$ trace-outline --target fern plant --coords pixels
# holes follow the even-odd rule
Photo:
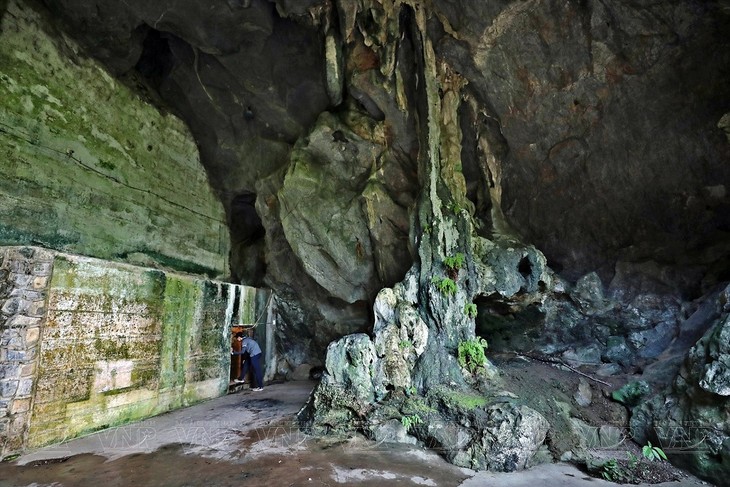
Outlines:
[[[475,303],[467,303],[464,308],[464,314],[471,318],[475,318],[477,315],[477,307]]]
[[[462,268],[465,262],[465,257],[463,253],[458,252],[455,255],[444,258],[444,265],[451,270],[458,270]]]
[[[465,261],[465,257],[463,253],[456,253],[455,255],[447,257],[443,261],[448,277],[454,280],[457,279],[458,274],[460,269],[464,266]]]
[[[457,290],[457,286],[455,282],[451,279],[447,277],[439,279],[437,278],[433,281],[441,293],[447,296],[455,294]]]
[[[477,336],[476,338],[460,342],[458,346],[458,361],[459,365],[473,373],[478,367],[483,367],[487,361],[484,351],[488,345],[486,339]]]
[[[411,414],[413,415],[408,415],[401,417],[401,422],[404,427],[408,431],[415,425],[423,423],[422,418],[417,414]]]

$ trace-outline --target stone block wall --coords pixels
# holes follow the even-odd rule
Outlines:
[[[0,440],[0,459],[29,448],[56,443],[87,432],[143,418],[227,393],[229,379],[231,324],[249,319],[256,307],[257,290],[236,285],[29,247],[0,247]]]
[[[53,254],[47,251],[31,248],[0,249],[0,458],[11,452],[18,450],[26,444],[35,376],[37,372],[38,346],[52,268]]]

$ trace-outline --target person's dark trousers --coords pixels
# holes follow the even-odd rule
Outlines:
[[[241,358],[241,363],[240,374],[237,380],[245,381],[248,373],[249,365],[250,361],[250,357],[248,353],[245,353],[240,356]]]
[[[254,375],[254,379],[257,387],[263,388],[263,371],[261,367],[261,354],[256,354],[258,355],[252,356],[250,360]]]

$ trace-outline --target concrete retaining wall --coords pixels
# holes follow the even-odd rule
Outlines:
[[[227,393],[230,365],[230,331],[232,323],[252,323],[267,312],[256,308],[271,302],[255,290],[225,283],[29,247],[0,247],[0,458],[31,448],[59,442],[86,432],[143,418]]]

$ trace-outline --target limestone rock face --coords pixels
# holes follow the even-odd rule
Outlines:
[[[713,326],[686,355],[678,376],[670,388],[658,394],[635,411],[631,421],[632,432],[640,443],[650,439],[663,447],[673,462],[692,470],[701,477],[721,485],[730,473],[730,402],[727,397],[730,393],[730,377],[727,372],[730,361],[729,339],[730,335],[730,309],[727,298],[730,294],[730,288],[725,288],[714,303],[720,313]]]
[[[436,0],[429,2],[378,0],[241,0],[189,1],[44,0],[63,28],[114,74],[152,102],[181,116],[194,136],[211,186],[223,205],[231,235],[231,278],[248,284],[270,286],[276,293],[283,368],[326,363],[327,372],[302,417],[314,431],[359,431],[404,439],[401,429],[376,433],[367,421],[398,422],[419,439],[456,440],[447,457],[460,464],[507,470],[524,467],[539,444],[545,426],[539,417],[496,396],[497,373],[489,362],[473,370],[458,361],[460,346],[483,335],[495,347],[542,350],[572,362],[647,367],[660,356],[681,357],[724,316],[710,300],[730,277],[730,159],[729,124],[730,11],[725,0],[701,2],[509,1]],[[691,375],[691,392],[676,409],[698,419],[726,405],[728,363],[718,337],[695,346],[682,379]],[[473,400],[444,401],[439,392],[444,385]],[[428,433],[438,420],[446,426]]]
[[[487,107],[478,117],[484,122],[477,133],[484,134],[495,120],[500,132],[492,134],[506,153],[501,158],[502,208],[511,225],[546,254],[553,267],[573,280],[593,269],[610,274],[616,259],[644,260],[652,256],[674,260],[685,254],[684,265],[714,257],[705,254],[708,244],[727,227],[727,192],[729,147],[718,124],[727,110],[728,86],[708,65],[728,65],[727,40],[718,37],[730,24],[722,2],[705,3],[699,8],[678,0],[649,5],[629,2],[570,2],[559,5],[551,1],[473,3],[438,1],[434,6],[440,22],[432,22],[433,29],[445,31],[437,44],[437,53],[469,80],[468,90]],[[715,41],[726,47],[716,51]]]
[[[416,75],[421,55],[409,2],[219,0],[206,6],[187,0],[159,4],[136,0],[121,3],[109,0],[45,0],[45,4],[63,20],[69,31],[116,74],[138,72],[152,99],[170,106],[187,121],[197,140],[211,184],[224,205],[232,235],[232,276],[251,284],[268,284],[278,292],[290,334],[303,334],[311,345],[294,348],[292,356],[323,352],[327,342],[307,335],[311,328],[330,338],[329,329],[366,330],[376,292],[399,281],[413,262],[418,232],[411,209],[424,180],[417,160],[429,150],[422,137],[426,121],[417,114],[423,103],[423,78]],[[621,286],[659,277],[673,298],[697,297],[726,275],[730,201],[728,197],[730,146],[725,132],[730,89],[721,74],[730,64],[729,17],[724,1],[703,2],[701,6],[677,0],[652,4],[589,1],[557,4],[551,0],[472,2],[437,0],[425,10],[424,28],[433,43],[434,59],[457,75],[455,89],[440,88],[443,101],[464,100],[441,128],[457,142],[443,156],[460,160],[462,206],[472,214],[482,236],[494,232],[515,236],[541,249],[553,269],[572,282],[594,271],[607,284],[620,275],[631,275]],[[297,210],[291,200],[305,196],[304,160],[319,161],[311,177],[336,173],[328,194],[310,196]],[[632,344],[649,343],[649,357],[666,345],[637,332]],[[643,274],[652,261],[677,271],[672,275]],[[260,215],[261,225],[240,224],[252,208]],[[665,318],[662,331],[670,335],[677,327]],[[252,196],[255,203],[241,206],[237,202]]]

